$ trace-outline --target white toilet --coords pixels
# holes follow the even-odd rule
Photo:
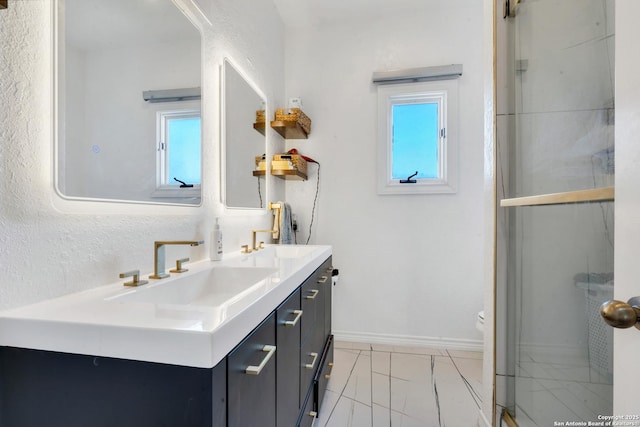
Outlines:
[[[476,322],[476,327],[483,335],[484,333],[484,325],[485,317],[484,310],[479,312],[478,311]]]

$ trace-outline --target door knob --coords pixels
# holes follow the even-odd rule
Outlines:
[[[613,300],[607,301],[600,306],[600,313],[605,322],[611,326],[618,328],[629,328],[634,326],[640,330],[640,297],[633,297],[626,303],[621,301]]]

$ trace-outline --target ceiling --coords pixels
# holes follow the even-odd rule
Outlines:
[[[88,50],[98,48],[113,48],[130,45],[135,42],[141,44],[147,44],[185,38],[200,38],[199,32],[196,28],[171,0],[64,0],[64,7],[65,32],[66,42],[79,49]]]
[[[297,26],[327,24],[334,22],[342,22],[352,19],[365,19],[379,17],[390,14],[432,10],[436,9],[445,4],[449,7],[458,4],[463,5],[477,0],[273,0],[286,26]]]

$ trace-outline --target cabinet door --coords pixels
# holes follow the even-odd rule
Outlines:
[[[228,427],[237,427],[259,426],[264,427],[276,426],[276,367],[275,312],[271,315],[228,355]]]
[[[276,355],[277,377],[276,385],[277,395],[277,409],[276,413],[278,426],[295,426],[300,410],[300,351],[301,341],[300,322],[305,313],[300,308],[300,291],[298,288],[276,311],[276,333],[277,351]]]
[[[301,306],[305,316],[301,320],[301,338],[303,342],[306,341],[309,336],[312,335],[317,321],[318,302],[322,296],[320,293],[320,289],[317,283],[317,274],[313,273],[301,286]]]

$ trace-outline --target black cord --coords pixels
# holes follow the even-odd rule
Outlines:
[[[309,228],[309,234],[307,240],[305,244],[308,244],[311,236],[313,223],[314,219],[316,204],[318,196],[319,191],[320,175],[320,163],[316,161],[314,163],[318,165],[317,181],[316,190],[313,206],[311,220]]]
[[[261,191],[261,187],[260,176],[257,177],[258,183],[258,191],[260,203],[260,208],[264,207],[263,206],[263,203]]]

